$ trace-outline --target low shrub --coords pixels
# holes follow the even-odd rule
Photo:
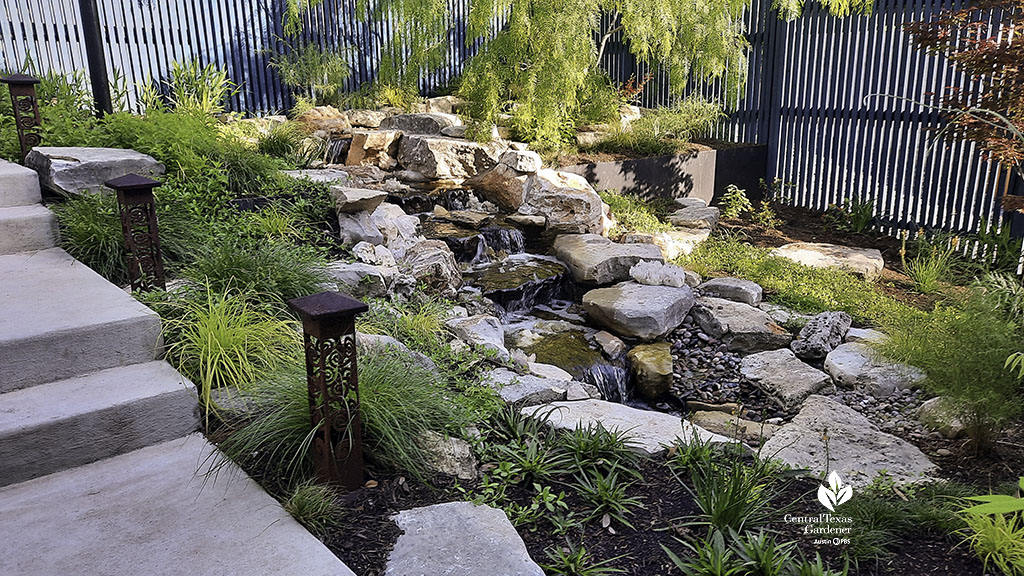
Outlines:
[[[271,296],[282,302],[295,298],[319,292],[323,284],[329,281],[324,262],[315,250],[283,241],[247,241],[226,234],[198,250],[194,261],[183,271],[186,276],[196,281],[205,282],[215,291],[224,291],[230,288],[250,291],[265,296]]]
[[[745,213],[753,212],[753,207],[747,195],[745,190],[740,188],[733,184],[729,184],[719,203],[719,207],[723,218],[734,219],[741,217]]]
[[[697,524],[705,525],[714,530],[742,532],[746,529],[758,527],[766,521],[772,506],[771,502],[776,490],[773,468],[766,461],[758,460],[749,465],[743,463],[738,454],[724,462],[709,460],[692,468],[691,475],[692,489],[685,485],[701,512]]]
[[[964,540],[982,561],[986,571],[993,567],[1005,576],[1024,576],[1024,516],[1017,514],[963,514],[968,528],[962,532]]]
[[[927,375],[923,387],[931,393],[944,397],[966,428],[976,450],[985,451],[991,449],[994,434],[1010,419],[1020,414],[1022,405],[1019,380],[1005,369],[1007,357],[1019,350],[1021,339],[1020,325],[1009,318],[997,300],[976,285],[962,300],[941,305],[926,316],[895,318],[886,323],[887,339],[874,345],[887,357],[921,368]]]
[[[736,235],[714,235],[701,244],[689,255],[679,257],[678,263],[704,276],[729,275],[748,279],[761,285],[772,301],[806,313],[816,313],[832,310],[846,311],[857,321],[877,325],[893,319],[922,317],[923,313],[876,290],[873,284],[860,279],[850,273],[840,270],[811,268],[771,254],[769,250],[753,246],[740,240]]]
[[[163,318],[167,360],[198,387],[200,402],[208,414],[217,408],[211,396],[214,390],[243,390],[297,356],[302,348],[299,332],[293,322],[281,320],[254,301],[252,295],[230,289],[216,290],[209,284],[203,284],[200,289],[181,298],[162,303],[156,307]]]

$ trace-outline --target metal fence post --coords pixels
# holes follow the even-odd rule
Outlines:
[[[360,418],[355,325],[355,316],[368,310],[367,305],[351,297],[335,292],[324,292],[291,300],[287,303],[299,315],[303,326],[309,405],[312,425],[316,428],[313,444],[314,465],[320,481],[339,485],[348,490],[355,490],[363,485],[362,431]]]
[[[116,192],[123,231],[128,252],[128,271],[132,290],[147,290],[155,287],[166,288],[165,277],[159,238],[158,227],[153,189],[160,185],[159,181],[133,174],[106,181],[105,185]]]
[[[39,112],[35,86],[40,83],[39,79],[23,74],[13,74],[0,78],[0,81],[7,85],[10,93],[14,118],[19,140],[22,163],[30,150],[41,143],[40,129],[42,124]]]
[[[96,0],[79,0],[81,24],[97,117],[101,117],[105,114],[113,111],[108,75],[104,50],[104,44]]]

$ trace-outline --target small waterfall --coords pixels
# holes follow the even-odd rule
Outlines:
[[[435,189],[414,189],[410,191],[389,194],[388,202],[398,205],[408,214],[420,214],[432,212],[436,204],[450,211],[465,209],[470,202],[470,198],[473,194],[471,190],[460,188],[437,188]]]
[[[613,402],[625,403],[630,399],[631,391],[629,384],[629,372],[625,366],[605,361],[593,363],[582,371],[581,381],[595,385],[600,391],[604,399]]]
[[[516,227],[496,225],[486,227],[481,230],[488,246],[496,253],[503,251],[508,255],[520,254],[525,251],[525,238],[521,230]]]
[[[442,220],[437,220],[428,217],[421,224],[421,230],[424,236],[429,239],[438,239],[444,241],[452,251],[458,261],[473,265],[486,260],[487,245],[484,235],[472,229]]]
[[[570,373],[574,379],[596,386],[600,391],[604,399],[614,402],[624,402],[630,399],[629,373],[623,361],[612,362],[606,359],[600,351],[590,344],[585,332],[576,329],[564,332],[545,335],[533,344],[523,348],[527,354],[535,354],[538,362],[555,365]]]
[[[480,287],[483,295],[494,302],[498,307],[502,318],[512,313],[530,310],[536,306],[548,304],[554,300],[565,299],[570,293],[571,286],[567,276],[567,270],[562,264],[552,258],[526,254],[515,254],[500,261],[478,266],[464,275],[472,284]]]

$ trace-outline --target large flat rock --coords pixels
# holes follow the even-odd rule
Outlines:
[[[544,377],[532,374],[518,374],[506,368],[499,368],[484,375],[483,383],[497,390],[499,394],[506,403],[522,406],[528,406],[563,400],[566,398],[566,392],[572,383],[571,376],[569,380]]]
[[[693,309],[693,314],[704,332],[726,343],[731,351],[751,353],[788,347],[793,336],[773,321],[769,314],[758,308],[739,302],[717,298],[706,297],[698,299]]]
[[[0,302],[5,302],[0,318],[0,393],[113,367],[152,361],[160,349],[160,320],[157,314],[60,249],[55,248],[42,251],[0,256]]]
[[[858,389],[879,398],[888,396],[896,391],[917,386],[925,379],[925,374],[917,368],[905,364],[889,362],[876,353],[866,344],[859,342],[850,342],[839,345],[826,356],[824,366],[825,370],[840,386]]]
[[[134,174],[155,178],[165,173],[165,167],[150,156],[130,149],[83,147],[43,147],[34,147],[25,158],[26,166],[35,170],[39,175],[41,184],[44,188],[67,194],[93,193],[102,191],[105,181],[129,174]]]
[[[393,518],[403,532],[396,542],[385,569],[385,576],[544,576],[543,570],[531,559],[524,543],[502,510],[466,502],[452,502],[402,511]]]
[[[567,265],[576,282],[591,285],[605,285],[630,279],[630,269],[639,262],[648,261],[663,261],[662,250],[655,245],[642,243],[626,244],[616,243],[598,234],[570,234],[557,236],[553,245],[553,250],[556,257]]]
[[[795,411],[807,397],[824,389],[831,382],[828,374],[816,369],[797,358],[790,349],[780,349],[753,354],[745,357],[740,362],[740,371],[743,377],[751,381],[779,404],[784,410]]]
[[[859,275],[868,280],[873,280],[879,276],[884,266],[884,260],[879,250],[844,246],[822,243],[797,242],[785,245],[773,250],[773,254],[810,267],[819,268],[833,268],[845,270]]]
[[[546,418],[547,423],[557,429],[568,430],[600,424],[609,430],[618,430],[629,434],[631,448],[638,452],[650,455],[662,454],[669,446],[678,443],[688,444],[696,440],[719,443],[732,441],[725,437],[709,432],[677,416],[659,412],[642,410],[617,403],[594,399],[589,400],[558,402],[522,408],[520,412],[531,417]]]
[[[5,552],[0,555],[0,575],[86,574],[92,576],[155,575],[160,576],[290,574],[309,576],[355,576],[352,572],[241,470],[230,463],[209,479],[201,474],[219,454],[199,433],[108,459],[0,489],[0,538]]]
[[[863,415],[835,400],[824,396],[812,395],[805,401],[799,414],[775,433],[762,447],[761,454],[768,458],[778,459],[791,467],[807,469],[813,474],[821,476],[827,471],[837,471],[844,481],[856,487],[868,485],[883,470],[897,483],[909,483],[927,480],[937,469],[918,448],[895,436],[883,432]]]
[[[623,282],[614,286],[592,290],[586,293],[583,298],[584,309],[591,318],[603,326],[622,336],[650,340],[663,336],[676,328],[682,323],[695,301],[692,289],[687,286],[678,287],[670,286],[652,286],[631,282]]]

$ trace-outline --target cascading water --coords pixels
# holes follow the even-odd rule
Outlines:
[[[495,253],[502,252],[511,255],[520,254],[525,251],[525,238],[521,230],[510,226],[495,225],[485,227],[481,230],[488,247],[492,249]]]
[[[483,295],[491,300],[497,305],[502,320],[511,313],[529,310],[540,304],[547,304],[553,300],[566,298],[570,289],[566,268],[556,260],[549,257],[526,254],[515,254],[502,260],[478,266],[465,273],[465,277],[474,285],[480,287]]]

